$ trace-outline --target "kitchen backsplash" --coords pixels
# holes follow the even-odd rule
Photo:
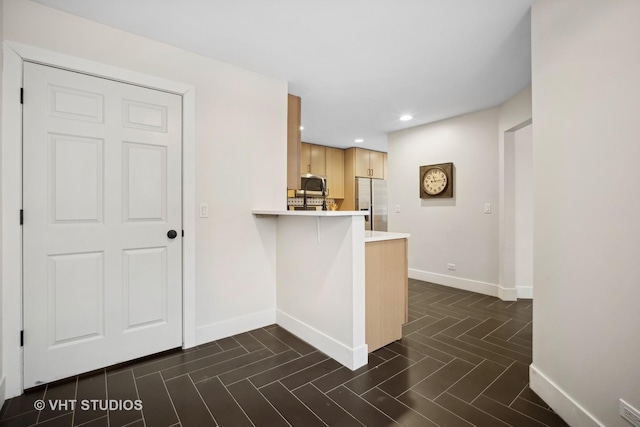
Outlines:
[[[287,206],[303,206],[304,202],[303,201],[303,197],[287,197]],[[321,206],[323,199],[320,197],[307,197],[307,206]],[[327,204],[334,202],[336,201],[330,197],[326,199]]]

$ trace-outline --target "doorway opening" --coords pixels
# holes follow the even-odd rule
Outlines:
[[[504,250],[502,254],[503,268],[503,287],[515,289],[516,298],[522,298],[529,299],[533,298],[533,151],[533,123],[529,120],[504,133],[504,216],[502,221],[504,241]]]

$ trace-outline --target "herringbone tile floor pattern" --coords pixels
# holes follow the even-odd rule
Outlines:
[[[369,355],[369,364],[355,371],[351,371],[276,325],[251,331],[184,351],[173,351],[51,384],[6,402],[0,414],[0,427],[39,426],[240,426],[397,426],[562,426],[566,425],[528,386],[528,365],[531,361],[531,301],[504,302],[495,298],[410,279],[409,288],[409,323],[405,325],[403,338]],[[91,402],[132,401],[142,401],[143,410],[93,407]],[[50,402],[77,400],[75,408],[52,408]],[[40,411],[34,410],[34,402],[42,398],[48,406]]]

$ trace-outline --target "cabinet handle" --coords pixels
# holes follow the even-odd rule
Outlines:
[[[307,167],[307,172],[310,172],[310,164],[308,164]]]

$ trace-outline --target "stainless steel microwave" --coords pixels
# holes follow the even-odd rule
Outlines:
[[[309,174],[305,174],[301,176],[301,189],[296,190],[296,196],[300,197],[304,196],[305,188],[307,197],[323,197],[323,188],[324,190],[324,196],[328,196],[328,190],[326,184],[326,177]]]

